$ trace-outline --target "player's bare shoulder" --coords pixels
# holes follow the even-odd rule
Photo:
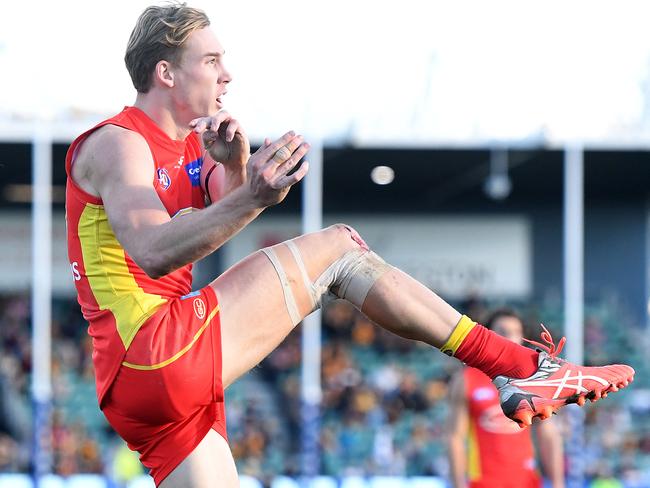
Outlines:
[[[110,182],[130,178],[129,173],[136,175],[142,171],[153,175],[153,162],[150,150],[145,139],[137,132],[114,125],[106,125],[99,128],[88,136],[78,149],[74,157],[72,168],[72,177],[77,185],[90,194],[96,196],[101,196],[103,187]]]

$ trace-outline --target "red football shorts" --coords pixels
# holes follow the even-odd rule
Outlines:
[[[148,468],[157,486],[192,452],[211,428],[227,439],[223,387],[221,373],[221,338],[218,302],[213,290],[208,286],[186,296],[169,300],[140,328],[126,354],[125,359],[104,401],[103,412],[111,425],[132,450],[139,452],[141,462]]]

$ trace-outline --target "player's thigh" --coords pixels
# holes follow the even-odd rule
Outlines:
[[[163,488],[211,488],[215,487],[230,488],[239,488],[239,483],[236,468],[229,446],[223,437],[211,429],[206,436],[185,460],[179,464],[159,486]]]
[[[224,388],[260,362],[265,357],[287,336],[294,326],[288,312],[283,289],[276,270],[266,255],[258,251],[239,262],[210,284],[219,298],[222,341],[222,375]],[[328,266],[346,252],[360,245],[352,239],[350,230],[342,226],[332,226],[322,231],[301,236],[293,240],[298,248],[310,280],[315,281]],[[301,319],[311,312],[312,303],[297,263],[287,245],[279,244],[273,248],[287,276]]]

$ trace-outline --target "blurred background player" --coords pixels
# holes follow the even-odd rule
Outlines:
[[[543,484],[537,470],[531,429],[521,429],[516,423],[504,416],[500,406],[498,391],[490,379],[478,369],[465,367],[458,371],[452,379],[449,392],[450,412],[449,452],[451,481],[454,488],[541,488]],[[564,468],[562,439],[554,421],[547,421],[535,424],[538,449],[545,473],[550,480],[553,488],[564,488]],[[514,310],[503,308],[493,312],[486,321],[485,327],[521,345],[524,335],[523,321]]]

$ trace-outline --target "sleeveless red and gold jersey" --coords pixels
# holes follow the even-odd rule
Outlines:
[[[468,478],[472,487],[515,488],[542,486],[535,469],[535,459],[530,429],[520,429],[515,422],[505,417],[501,409],[497,390],[489,378],[478,369],[467,367],[464,371],[464,380],[469,418],[468,449],[467,460]]]
[[[121,113],[100,123],[77,138],[68,149],[66,160],[67,183],[66,190],[66,211],[68,254],[82,312],[89,324],[89,332],[93,341],[93,361],[95,369],[97,393],[100,405],[118,370],[126,352],[142,324],[163,304],[170,298],[186,295],[192,291],[192,264],[187,265],[159,279],[151,279],[127,254],[114,235],[101,200],[82,190],[71,178],[71,169],[77,148],[95,130],[110,123],[136,132],[144,137],[150,148],[155,166],[152,185],[169,214],[172,218],[204,207],[204,195],[200,185],[200,171],[202,164],[201,150],[198,136],[193,132],[183,141],[172,140],[142,111],[134,107],[126,107]]]

